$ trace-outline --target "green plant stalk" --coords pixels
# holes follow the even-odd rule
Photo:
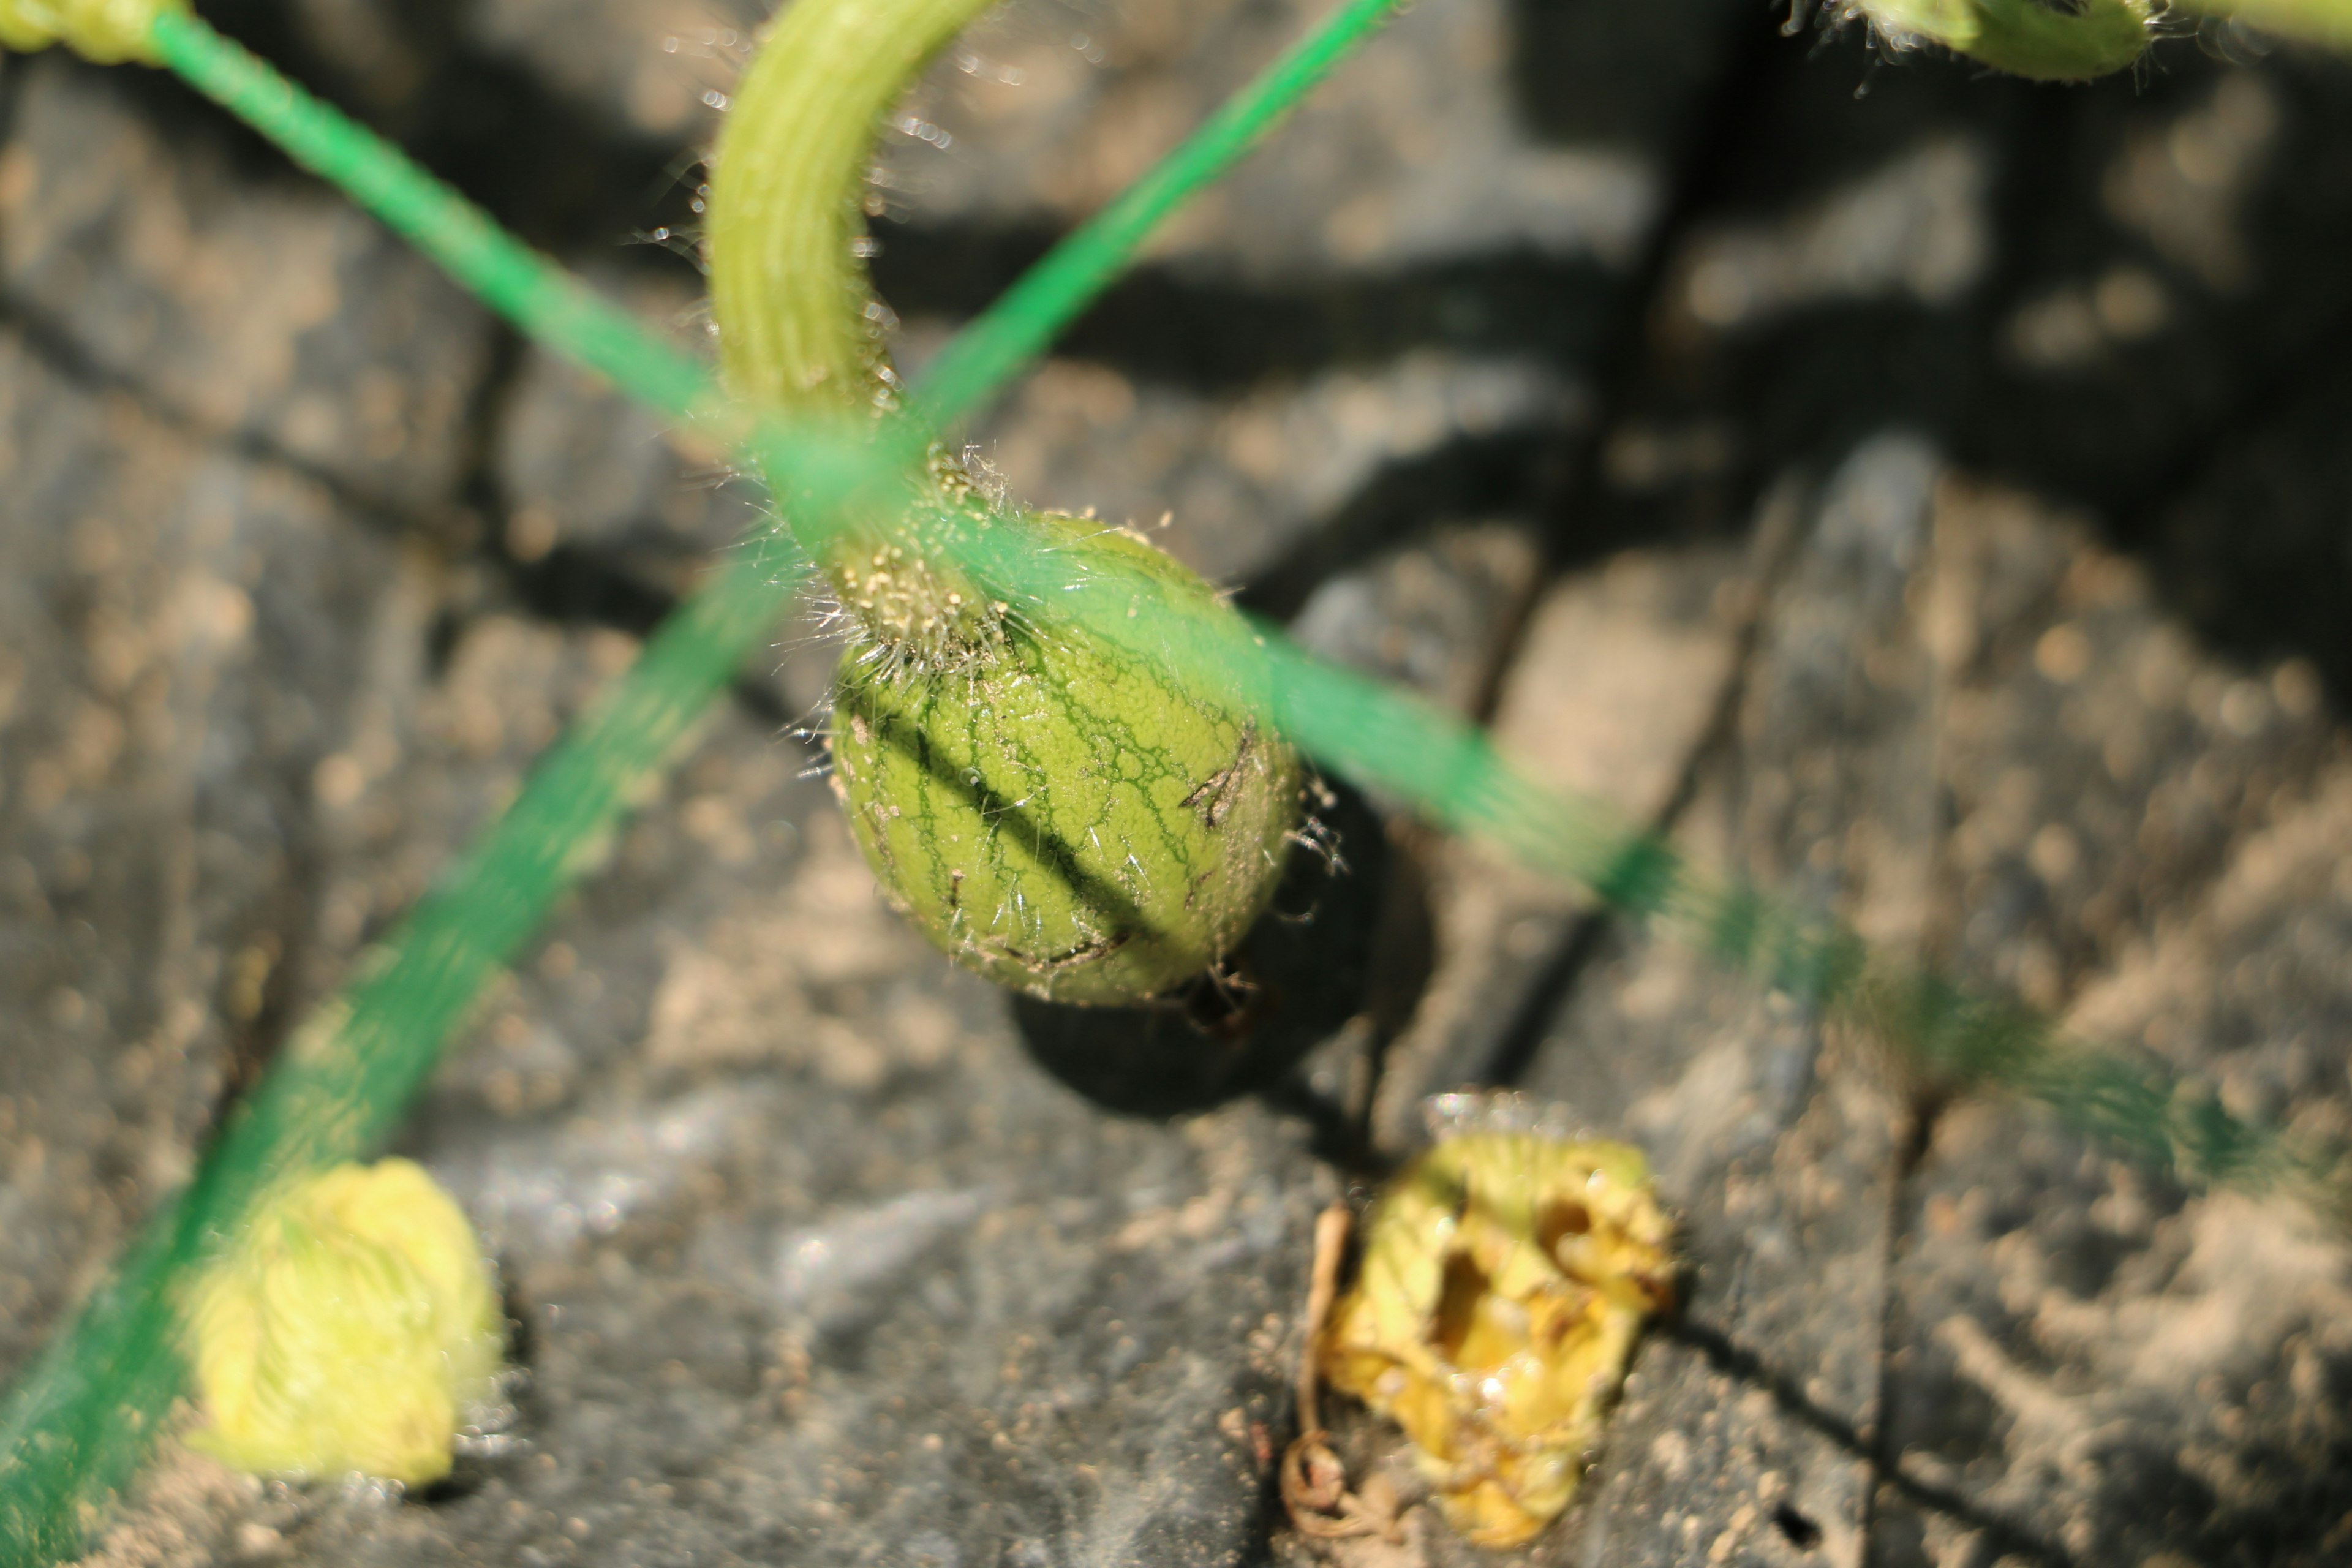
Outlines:
[[[1897,43],[1924,38],[2009,74],[2047,81],[2084,81],[2128,68],[2145,53],[2150,42],[2152,14],[2145,0],[2085,0],[2078,10],[2064,10],[2029,0],[1857,0],[1856,7],[1877,28]],[[2285,0],[2291,5],[2313,0]]]
[[[1214,112],[1194,133],[1024,275],[930,365],[908,410],[882,349],[879,307],[856,246],[866,230],[858,193],[871,149],[871,126],[917,70],[991,0],[892,0],[866,7],[794,5],[781,14],[735,94],[718,156],[707,235],[710,280],[729,389],[747,404],[856,426],[859,414],[910,413],[913,426],[880,435],[881,459],[914,470],[925,440],[961,421],[1008,383],[1117,276],[1165,216],[1232,165],[1395,10],[1399,0],[1349,0]],[[898,544],[944,574],[947,563],[909,531],[925,527],[941,493],[935,482],[903,504],[847,511],[797,507],[786,512],[845,603],[859,604],[875,555]],[[933,605],[970,584],[942,581],[919,586],[915,596]],[[905,609],[887,605],[869,607],[906,635],[918,631]],[[779,471],[768,477],[781,490],[792,485]]]
[[[862,200],[878,120],[926,63],[992,0],[820,2],[788,5],[773,21],[735,92],[714,156],[705,249],[727,389],[744,405],[779,416],[834,421],[843,441],[859,441],[901,405],[882,338],[883,312],[855,246],[866,234]],[[939,551],[915,535],[922,521],[971,497],[950,464],[910,466],[915,488],[898,504],[855,510],[801,506],[787,512],[837,597],[871,632],[936,656],[984,640],[987,606]]]
[[[788,5],[776,16],[732,96],[715,160],[706,238],[713,314],[722,323],[721,353],[730,392],[747,402],[788,412],[887,407],[895,401],[886,384],[877,305],[853,246],[866,234],[861,198],[877,121],[924,65],[992,0],[877,0],[866,5]]]

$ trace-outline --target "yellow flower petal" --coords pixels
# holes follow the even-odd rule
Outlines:
[[[333,1476],[354,1472],[415,1485],[448,1473],[456,1433],[471,1413],[494,1402],[503,1357],[504,1318],[490,1268],[464,1215],[420,1166],[392,1158],[372,1166],[346,1164],[288,1184],[262,1203],[243,1233],[195,1287],[187,1315],[191,1360],[208,1420],[190,1444],[241,1469],[269,1474]]]
[[[1644,1321],[1672,1300],[1672,1226],[1654,1198],[1645,1159],[1632,1146],[1604,1142],[1567,1142],[1528,1130],[1469,1130],[1441,1142],[1393,1182],[1370,1215],[1357,1283],[1333,1311],[1318,1351],[1324,1378],[1404,1427],[1451,1522],[1479,1545],[1514,1546],[1536,1535],[1571,1501]]]

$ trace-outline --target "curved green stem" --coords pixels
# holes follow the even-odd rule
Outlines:
[[[797,0],[774,21],[737,91],[716,152],[707,242],[714,318],[719,322],[722,367],[730,392],[754,408],[819,421],[845,421],[845,438],[871,437],[875,420],[900,406],[879,325],[882,315],[856,244],[865,236],[864,189],[880,118],[927,62],[992,0]],[[960,663],[991,642],[997,628],[982,595],[948,560],[947,541],[924,534],[924,520],[949,525],[978,510],[958,469],[937,460],[918,469],[910,492],[848,511],[800,510],[791,519],[841,601],[873,636],[926,663]]]
[[[722,362],[730,391],[755,405],[799,412],[842,412],[891,399],[870,284],[854,247],[866,232],[861,195],[879,120],[922,66],[994,0],[798,0],[777,17],[736,92],[717,150],[707,236],[713,311],[723,326]]]

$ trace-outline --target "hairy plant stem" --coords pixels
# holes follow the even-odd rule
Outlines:
[[[722,325],[722,367],[730,392],[753,406],[841,425],[850,438],[872,438],[876,423],[902,404],[878,325],[885,316],[856,251],[866,232],[864,197],[878,121],[928,61],[994,0],[800,0],[777,16],[733,99],[717,153],[707,239],[714,315]],[[982,521],[986,510],[956,467],[936,454],[916,475],[903,502],[830,520],[791,519],[839,597],[874,636],[927,665],[961,664],[992,642],[998,630],[989,602],[937,548],[925,548],[924,527]]]

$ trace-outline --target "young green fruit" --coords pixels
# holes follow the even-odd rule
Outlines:
[[[494,1404],[503,1359],[504,1320],[491,1270],[463,1213],[419,1165],[391,1158],[372,1166],[347,1164],[289,1184],[259,1205],[245,1229],[194,1288],[187,1314],[190,1359],[208,1422],[188,1437],[191,1446],[251,1473],[321,1477],[357,1473],[413,1485],[431,1482],[450,1471],[455,1436],[470,1412]]]
[[[841,666],[831,733],[836,784],[856,836],[890,898],[950,957],[999,982],[1052,1000],[1105,1005],[1139,1002],[1212,967],[1272,899],[1298,805],[1301,767],[1294,752],[1240,709],[1192,695],[1167,667],[1074,625],[1034,625],[987,591],[971,558],[979,547],[1028,533],[1076,584],[1125,577],[1171,616],[1169,634],[1246,638],[1245,629],[1201,578],[1136,538],[1083,521],[994,507],[938,447],[903,495],[854,508],[813,506],[792,520],[858,636]],[[988,0],[797,0],[781,11],[735,95],[716,160],[707,235],[714,307],[730,386],[753,406],[850,427],[896,410],[900,395],[875,323],[885,318],[863,266],[864,187],[878,115]]]
[[[1045,632],[1014,624],[986,656],[945,670],[893,657],[887,645],[864,639],[849,647],[839,669],[831,733],[835,784],[856,836],[892,900],[949,956],[1002,984],[1055,1002],[1111,1005],[1160,994],[1210,967],[1248,928],[1271,899],[1297,815],[1302,779],[1297,754],[1242,714],[1189,694],[1161,665],[1072,627]],[[1202,616],[1232,616],[1196,575],[1137,538],[1078,518],[1044,516],[1033,521],[1060,535],[1058,550],[1148,577]]]

